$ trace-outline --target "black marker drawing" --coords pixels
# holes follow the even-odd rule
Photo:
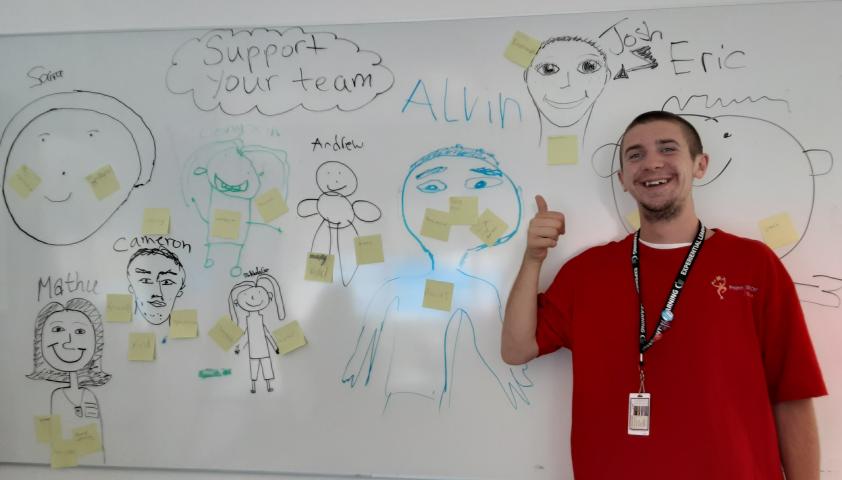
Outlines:
[[[179,47],[173,56],[166,78],[167,88],[174,94],[190,94],[196,107],[203,111],[219,110],[228,115],[242,115],[254,111],[267,116],[281,115],[299,107],[309,111],[319,112],[331,110],[350,111],[360,109],[391,88],[394,82],[394,75],[382,62],[380,55],[372,51],[362,50],[353,42],[328,32],[307,32],[299,27],[292,27],[282,31],[263,28],[236,31],[220,29],[209,31],[200,38],[192,38]]]
[[[250,393],[256,393],[256,382],[259,375],[265,380],[267,391],[272,392],[271,380],[275,378],[270,352],[270,348],[280,354],[278,346],[267,324],[277,326],[285,317],[285,310],[278,281],[272,276],[264,273],[236,284],[232,289],[228,298],[230,316],[245,333],[242,347],[248,347],[251,384]],[[239,341],[234,350],[235,354],[239,354],[241,349]]]
[[[824,307],[835,308],[842,306],[842,278],[821,274],[815,274],[808,283],[794,282],[800,298],[802,302],[809,303]]]
[[[529,93],[538,112],[540,126],[539,145],[545,136],[577,134],[583,146],[594,104],[601,94],[611,74],[607,64],[607,55],[594,41],[577,36],[562,36],[548,39],[541,44],[531,63],[524,71],[524,79]],[[568,130],[578,124],[576,131]],[[550,125],[545,127],[545,122]]]
[[[0,139],[0,159],[5,165],[3,176],[3,198],[13,221],[20,230],[33,239],[48,245],[68,245],[82,242],[100,229],[127,200],[132,190],[149,182],[153,171],[156,155],[155,141],[149,128],[137,113],[115,97],[96,92],[74,91],[47,95],[32,101],[15,114],[6,126]],[[85,179],[88,175],[109,164],[120,187],[99,201]],[[9,180],[23,167],[29,168],[40,180],[29,195],[23,196],[10,187]]]
[[[266,227],[278,233],[283,231],[278,227],[255,219],[255,197],[276,187],[285,199],[290,175],[285,151],[257,145],[246,145],[239,139],[209,143],[196,151],[185,164],[182,174],[182,193],[185,205],[193,207],[199,217],[206,225],[206,232],[204,268],[212,268],[216,263],[216,252],[220,250],[232,251],[233,263],[229,270],[230,277],[237,277],[243,272],[240,263],[243,250],[246,245],[252,225]],[[212,235],[214,218],[216,210],[238,213],[239,219],[234,238],[224,238]]]
[[[451,404],[455,382],[455,359],[480,365],[489,376],[482,378],[497,386],[508,404],[516,409],[520,403],[530,404],[525,390],[533,385],[525,373],[527,366],[511,367],[503,363],[499,350],[502,327],[502,305],[498,289],[495,284],[464,271],[464,264],[469,255],[508,242],[520,228],[522,212],[519,189],[508,175],[502,171],[494,155],[483,150],[455,146],[434,150],[411,165],[402,185],[401,205],[405,228],[430,260],[430,270],[422,275],[396,277],[382,284],[367,307],[364,320],[352,353],[341,376],[341,382],[353,388],[358,385],[382,390],[385,396],[384,410],[397,399],[422,398],[438,409]],[[419,232],[427,207],[447,211],[450,196],[477,196],[480,210],[487,209],[504,216],[509,229],[488,246],[470,233],[468,225],[451,227],[450,240],[445,242],[420,236]],[[427,279],[453,283],[451,309],[447,311],[421,307]]]
[[[153,325],[168,324],[175,302],[183,293],[186,282],[186,273],[178,257],[169,250],[163,247],[157,248],[141,248],[134,252],[128,261],[126,270],[129,283],[129,291],[134,297],[134,314],[140,313],[147,322]]]
[[[355,173],[344,163],[333,161],[321,163],[316,172],[316,183],[322,192],[318,198],[310,198],[300,201],[297,208],[298,215],[303,218],[320,215],[322,220],[317,228],[312,241],[310,252],[332,254],[336,251],[343,285],[350,285],[357,268],[355,258],[349,253],[354,251],[353,239],[360,236],[354,221],[374,222],[380,219],[382,214],[380,208],[372,202],[361,200],[352,201],[348,198],[358,189],[358,181]]]
[[[88,387],[102,386],[110,380],[111,375],[102,371],[102,360],[104,344],[102,316],[92,303],[82,298],[73,298],[64,305],[57,302],[52,302],[43,307],[38,313],[35,326],[33,361],[33,372],[26,377],[35,380],[44,380],[65,384],[52,392],[50,403],[50,415],[60,415],[63,435],[69,437],[73,429],[96,424],[103,444],[102,451],[93,456],[94,460],[105,462],[105,446],[100,405],[96,396]]]

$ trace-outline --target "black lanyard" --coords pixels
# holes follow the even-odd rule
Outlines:
[[[640,331],[639,340],[640,366],[643,366],[643,355],[661,336],[669,327],[674,318],[673,311],[696,257],[704,242],[707,229],[699,221],[696,237],[686,257],[683,265],[677,275],[671,291],[667,298],[664,308],[661,313],[660,318],[655,330],[647,341],[646,336],[646,319],[640,285],[640,266],[639,241],[640,230],[635,232],[631,259],[635,285],[640,305]]]

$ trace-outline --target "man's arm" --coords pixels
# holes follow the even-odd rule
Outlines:
[[[820,476],[819,471],[819,443],[816,419],[812,399],[802,399],[782,402],[774,405],[774,412],[778,433],[778,438],[785,475],[787,480],[819,480]]]
[[[537,356],[539,351],[535,336],[537,321],[537,306],[538,284],[541,266],[548,253],[548,249],[556,246],[558,238],[564,231],[564,216],[559,212],[549,211],[546,202],[539,194],[536,198],[538,213],[530,222],[527,234],[527,245],[521,267],[509,294],[504,317],[501,347],[501,354],[504,361],[509,364],[516,365],[525,363]]]

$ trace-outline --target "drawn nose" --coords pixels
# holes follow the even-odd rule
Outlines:
[[[570,73],[568,70],[565,74],[566,78],[566,84],[562,85],[558,88],[563,89],[570,87],[571,83],[570,82]]]

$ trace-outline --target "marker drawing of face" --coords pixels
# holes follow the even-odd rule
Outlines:
[[[139,311],[145,320],[151,324],[156,325],[162,324],[168,320],[173,309],[176,299],[182,295],[185,284],[185,272],[181,263],[177,257],[168,250],[161,248],[155,249],[140,249],[135,252],[130,259],[127,266],[127,274],[129,282],[129,291],[134,295],[135,303],[135,311]]]

